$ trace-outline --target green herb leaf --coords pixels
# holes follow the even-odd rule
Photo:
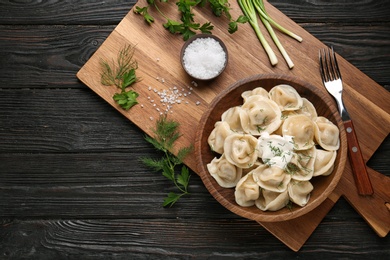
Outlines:
[[[141,7],[143,8],[136,6],[135,10],[134,8],[134,13],[139,14],[143,16],[145,21],[150,25],[154,22],[154,18],[148,13],[148,7],[150,6]]]
[[[173,192],[170,192],[166,198],[164,200],[163,205],[164,207],[168,206],[170,207],[172,206],[180,199],[181,195],[179,195]]]
[[[174,20],[168,19],[166,23],[163,24],[164,28],[168,30],[169,32],[173,34],[177,33],[181,33],[183,31],[183,27],[182,23]]]
[[[178,194],[173,192],[169,193],[167,198],[164,201],[163,206],[171,206],[182,196],[189,194],[188,189],[190,176],[189,169],[183,164],[180,173],[176,173],[176,167],[182,164],[182,160],[192,151],[192,146],[179,149],[177,157],[170,152],[174,147],[174,143],[181,135],[178,130],[179,126],[178,122],[172,120],[168,120],[166,116],[161,116],[156,122],[155,130],[153,128],[154,137],[145,136],[145,140],[153,145],[157,149],[163,152],[164,155],[159,161],[151,158],[142,158],[141,161],[147,166],[156,171],[161,171],[163,176],[172,182],[180,192]]]
[[[166,151],[163,145],[158,141],[151,137],[147,136],[145,136],[145,140],[152,144],[154,147],[155,148],[160,151],[164,152]]]
[[[212,31],[214,27],[210,22],[206,22],[208,23],[203,24],[199,29],[202,33],[211,34],[211,30]]]
[[[175,171],[174,167],[172,167],[170,162],[169,159],[168,160],[164,160],[163,166],[163,170],[162,175],[166,177],[168,180],[175,181]]]
[[[186,28],[182,31],[183,39],[185,41],[187,40],[196,34],[196,33],[189,28],[188,27]]]
[[[189,170],[187,167],[182,167],[181,173],[177,178],[177,183],[183,186],[184,189],[187,189],[189,182],[190,177]]]
[[[175,121],[171,120],[168,120],[166,116],[160,116],[156,123],[156,127],[153,131],[156,136],[155,138],[158,143],[163,147],[165,152],[166,151],[171,150],[173,147],[173,143],[180,137],[180,133],[178,131],[179,123]]]
[[[202,33],[211,33],[214,27],[209,21],[201,25],[200,23],[195,22],[195,15],[192,10],[197,6],[201,7],[205,6],[206,2],[214,1],[215,10],[214,14],[219,15],[225,13],[230,21],[231,17],[229,11],[230,10],[228,0],[179,0],[176,2],[177,8],[180,13],[180,21],[174,20],[166,16],[163,11],[159,7],[158,1],[153,0],[147,0],[148,6],[146,7],[138,7],[137,5],[134,11],[135,13],[143,15],[144,19],[150,24],[155,20],[148,14],[148,7],[153,6],[167,21],[163,23],[163,27],[173,34],[180,34],[183,36],[183,40],[187,40],[194,35],[199,31]],[[168,2],[168,0],[160,0],[159,2]]]
[[[237,19],[236,22],[243,24],[249,21],[249,18],[248,17],[244,15],[240,15]]]
[[[249,21],[248,17],[244,16],[246,15],[241,15],[235,20],[231,20],[229,23],[229,25],[228,32],[232,34],[233,33],[237,31],[238,29],[238,23],[243,24]]]
[[[129,71],[125,73],[124,72],[123,78],[122,89],[124,89],[131,85],[131,84],[135,83],[137,79],[135,74],[135,70],[134,68]]]
[[[133,106],[138,103],[136,98],[140,95],[133,90],[126,91],[126,88],[130,86],[138,80],[135,72],[138,67],[137,62],[133,58],[135,47],[132,45],[126,45],[119,53],[116,62],[111,65],[108,62],[104,61],[101,62],[102,69],[101,78],[101,83],[106,86],[115,86],[122,91],[113,95],[113,98],[119,106],[126,110],[130,109]]]
[[[141,158],[141,160],[147,167],[151,168],[156,171],[159,171],[163,169],[164,167],[164,161],[162,160],[156,160],[152,158]]]
[[[133,106],[137,104],[138,104],[137,98],[139,95],[138,93],[132,90],[130,90],[128,91],[114,94],[113,98],[117,103],[119,106],[126,110],[130,109]]]
[[[182,162],[187,155],[193,151],[193,147],[192,145],[188,147],[184,147],[179,150],[177,156],[176,156],[179,161]]]
[[[228,0],[209,0],[210,5],[213,12],[218,18],[224,14],[225,14],[228,19],[231,19],[229,3]]]

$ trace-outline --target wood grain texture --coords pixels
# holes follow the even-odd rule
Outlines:
[[[299,255],[291,251],[287,251],[275,245],[277,239],[268,233],[262,231],[256,223],[240,220],[228,220],[186,219],[180,218],[175,220],[175,229],[170,228],[162,224],[167,220],[161,219],[146,220],[128,219],[119,219],[115,220],[105,219],[64,220],[50,221],[45,220],[13,221],[5,222],[6,226],[0,233],[4,238],[5,254],[11,258],[16,258],[20,256],[35,256],[39,258],[56,258],[60,259],[73,258],[84,258],[88,259],[97,258],[113,259],[122,258],[149,259],[186,259],[190,258],[201,259],[280,259],[284,257],[293,258]],[[359,236],[348,242],[344,241],[345,234],[339,230],[332,228],[330,222],[326,222],[318,229],[317,233],[329,242],[325,244],[314,237],[310,239],[310,245],[304,247],[299,257],[305,259],[316,258],[319,254],[323,259],[335,255],[346,258],[363,259],[369,257],[368,251],[372,250],[380,257],[386,257],[389,251],[380,249],[387,244],[378,239],[368,239],[363,246],[359,245]],[[356,235],[365,236],[369,229],[352,221],[344,225],[346,230],[353,230]],[[11,242],[16,239],[24,242],[24,247],[18,248]],[[259,253],[259,241],[261,241],[261,247],[268,248]],[[208,240],[208,244],[203,243],[206,236]],[[145,226],[154,227],[146,230]],[[214,249],[220,247],[220,252]]]
[[[162,28],[151,28],[144,22],[142,23],[134,13],[129,12],[103,44],[80,70],[77,74],[78,78],[126,117],[133,122],[147,134],[152,135],[152,123],[158,115],[154,106],[142,106],[148,101],[141,98],[146,96],[152,100],[159,100],[158,96],[150,92],[150,88],[156,88],[155,93],[161,89],[170,90],[168,84],[185,89],[191,80],[182,69],[178,57],[183,43],[170,35]],[[238,80],[253,75],[253,71],[260,73],[270,73],[268,60],[264,52],[260,53],[256,46],[258,39],[253,34],[248,34],[248,30],[241,30],[233,36],[224,32],[224,23],[207,13],[196,12],[197,16],[204,20],[209,20],[215,25],[214,32],[223,40],[229,51],[230,56],[228,65],[223,74],[212,82],[200,82],[199,86],[185,100],[185,106],[176,104],[175,112],[168,115],[181,124],[181,131],[186,134],[177,142],[177,148],[190,146],[196,135],[196,129],[201,116],[207,109],[208,104],[222,91]],[[339,68],[343,71],[344,99],[352,118],[357,122],[356,129],[362,144],[362,154],[367,161],[390,132],[390,107],[387,101],[390,97],[389,93],[355,67],[340,57],[339,62]],[[138,62],[138,72],[143,80],[144,85],[149,86],[149,93],[141,87],[134,87],[140,95],[139,100],[142,105],[133,107],[130,111],[125,111],[117,106],[112,98],[116,90],[101,85],[99,71],[101,60],[112,60],[125,44],[138,46],[134,57]],[[323,48],[323,44],[272,6],[266,3],[268,12],[273,17],[277,17],[283,26],[290,28],[305,39],[304,43],[299,43],[281,39],[282,43],[295,51],[291,55],[292,60],[300,61],[301,66],[296,66],[293,70],[286,72],[286,64],[279,64],[273,68],[272,73],[286,74],[290,73],[317,86],[323,85],[318,75],[318,49]],[[199,174],[198,163],[193,156],[188,156],[184,161],[190,168]],[[383,199],[376,206],[382,205],[390,199],[390,192],[385,192]],[[296,239],[283,238],[283,242],[291,248]],[[238,5],[234,3],[231,10],[232,14],[237,16]],[[388,233],[390,228],[385,222],[381,229]],[[157,88],[155,78],[165,78]],[[163,9],[168,16],[173,16],[172,9]],[[372,225],[373,229],[379,225],[380,221],[367,219],[368,223],[376,221],[377,225]],[[228,203],[221,203],[231,210],[236,210]],[[366,116],[362,113],[363,107],[365,111],[375,116]],[[361,204],[353,206],[359,211]],[[245,38],[246,42],[236,41],[241,38]],[[375,215],[364,215],[365,219]],[[146,114],[151,118],[148,122]],[[272,229],[272,225],[268,225],[268,229]],[[294,232],[286,229],[286,233]],[[145,5],[141,0],[138,4]],[[147,29],[153,29],[151,34]],[[314,221],[308,217],[307,221]],[[143,69],[143,63],[147,70]],[[274,228],[278,229],[276,223]]]
[[[160,157],[143,139],[142,131],[84,85],[74,75],[97,49],[129,11],[135,0],[103,1],[34,1],[0,1],[0,199],[0,259],[252,259],[284,259],[288,258],[311,259],[315,258],[328,259],[386,259],[389,254],[389,237],[381,238],[342,196],[296,254],[257,223],[240,218],[225,209],[211,197],[195,173],[191,181],[191,195],[169,210],[161,208],[162,198],[173,188],[163,177],[144,168],[136,159],[140,156]],[[390,92],[389,27],[389,0],[368,1],[270,0],[272,4],[313,35],[328,45],[335,45],[338,53]],[[371,158],[367,156],[369,167],[389,177],[390,141],[387,137]],[[146,188],[153,194],[145,199]]]
[[[28,25],[37,24],[69,24],[84,25],[91,24],[95,25],[100,24],[110,24],[115,25],[121,21],[128,11],[137,1],[131,0],[104,1],[100,0],[87,3],[75,0],[62,2],[60,1],[42,1],[34,0],[29,2],[13,1],[9,1],[0,3],[0,24],[24,24]],[[349,24],[358,22],[359,24],[370,23],[389,22],[388,10],[390,10],[390,4],[386,1],[345,0],[341,2],[332,2],[321,0],[296,0],[292,2],[288,0],[269,0],[271,4],[280,9],[288,16],[298,23],[342,23]]]
[[[372,185],[367,171],[365,162],[363,159],[358,139],[357,139],[353,124],[351,120],[349,120],[344,122],[344,126],[346,130],[347,139],[348,143],[348,155],[350,162],[356,185],[359,195],[373,195],[373,190]]]
[[[71,24],[78,25],[86,25],[90,24],[97,25],[102,25],[107,24],[116,25],[136,2],[136,0],[104,1],[81,1],[77,0],[67,1],[44,1],[35,0],[31,1],[9,1],[0,3],[0,24],[4,24],[43,25],[67,25]]]

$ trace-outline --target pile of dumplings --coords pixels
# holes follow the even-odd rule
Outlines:
[[[332,173],[338,149],[340,144],[338,127],[325,117],[317,115],[317,111],[311,102],[302,96],[290,85],[282,84],[273,87],[269,92],[265,89],[260,87],[242,93],[243,105],[231,107],[222,114],[220,121],[216,122],[213,130],[208,138],[208,143],[213,152],[219,154],[207,166],[208,171],[220,186],[226,188],[236,188],[234,192],[236,203],[243,207],[255,206],[264,211],[277,211],[293,203],[302,207],[308,203],[313,187],[310,181],[315,176],[326,176]],[[293,148],[285,151],[279,161],[285,161],[283,166],[271,162],[270,158],[264,159],[260,141],[267,140],[283,140]],[[280,152],[275,156],[281,156],[282,145],[271,150]]]

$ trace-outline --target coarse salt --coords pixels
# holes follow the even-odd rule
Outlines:
[[[201,38],[196,39],[188,45],[184,51],[183,60],[184,66],[189,74],[196,78],[203,79],[210,79],[216,76],[221,72],[225,65],[226,61],[226,54],[219,42],[211,37]]]

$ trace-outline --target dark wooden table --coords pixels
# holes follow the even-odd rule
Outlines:
[[[91,56],[130,9],[136,1],[10,1],[0,0],[0,259],[237,259],[314,259],[381,259],[390,257],[390,237],[380,238],[344,199],[340,199],[298,253],[294,252],[256,223],[239,217],[226,210],[210,196],[196,173],[191,176],[190,195],[171,208],[162,208],[162,200],[173,186],[164,177],[147,169],[139,160],[140,156],[160,157],[144,139],[143,132],[75,78],[76,73]],[[385,88],[390,90],[390,0],[364,1],[272,0],[271,3],[323,42],[334,46],[341,55]],[[388,137],[367,165],[386,175],[390,176],[390,142]]]

